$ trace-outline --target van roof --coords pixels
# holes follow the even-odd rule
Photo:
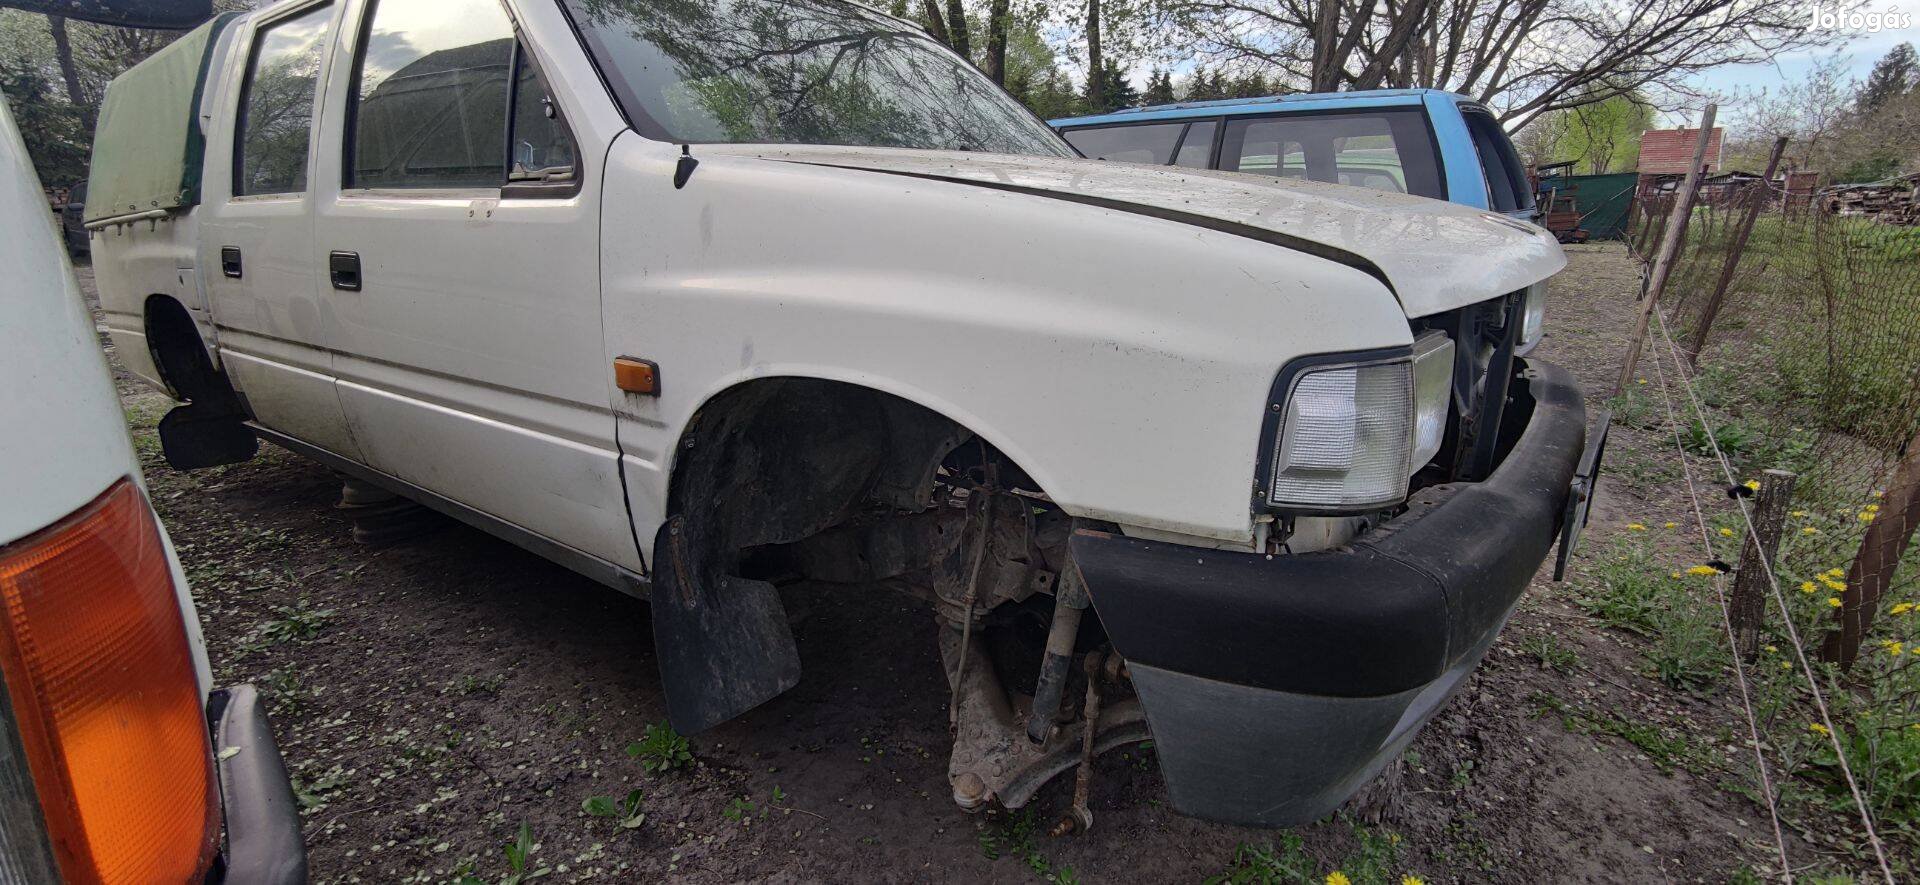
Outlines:
[[[1105,114],[1049,120],[1049,125],[1057,127],[1073,127],[1184,118],[1269,112],[1277,109],[1304,110],[1406,106],[1418,105],[1431,98],[1457,103],[1472,101],[1466,96],[1435,89],[1390,89],[1324,93],[1297,93],[1251,98],[1240,98],[1176,103],[1123,109]]]

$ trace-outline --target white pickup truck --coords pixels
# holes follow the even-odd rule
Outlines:
[[[1563,528],[1578,529],[1576,473],[1587,438],[1581,397],[1565,371],[1522,357],[1542,337],[1545,280],[1565,264],[1554,238],[1527,223],[1437,201],[1308,182],[1087,161],[965,62],[909,24],[845,0],[294,0],[219,21],[114,83],[105,106],[86,210],[110,333],[131,369],[186,401],[161,426],[167,458],[185,468],[247,459],[263,438],[507,538],[621,590],[647,597],[672,724],[690,734],[718,724],[793,687],[801,670],[778,587],[800,579],[908,591],[927,600],[952,685],[952,793],[964,808],[1024,805],[1044,781],[1108,746],[1153,736],[1175,805],[1193,815],[1275,827],[1310,820],[1340,803],[1396,755],[1476,664]]]

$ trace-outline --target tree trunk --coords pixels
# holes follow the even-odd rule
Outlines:
[[[951,46],[952,42],[945,25],[945,21],[937,0],[922,0],[922,13],[926,21],[926,25],[930,34],[941,43]]]
[[[947,0],[947,28],[951,41],[952,48],[971,63],[974,59],[971,53],[969,29],[962,0]]]
[[[63,78],[68,99],[81,115],[85,130],[90,137],[96,124],[96,110],[86,95],[81,83],[73,55],[66,20],[63,16],[48,15],[48,21],[55,49],[56,58]]]
[[[993,0],[990,4],[987,43],[984,71],[993,82],[1004,87],[1010,11],[1010,0]]]
[[[1339,72],[1333,61],[1337,41],[1340,0],[1319,0],[1313,31],[1313,59],[1310,72],[1311,92],[1332,92],[1337,86]]]
[[[1100,41],[1101,33],[1100,19],[1101,13],[1100,0],[1088,0],[1086,32],[1088,48],[1088,80],[1087,95],[1090,109],[1096,112],[1105,111],[1104,88],[1104,65]]]

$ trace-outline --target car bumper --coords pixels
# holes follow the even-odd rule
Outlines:
[[[1185,814],[1239,824],[1286,827],[1315,820],[1341,804],[1402,750],[1467,677],[1488,648],[1555,540],[1586,434],[1583,396],[1565,370],[1531,360],[1522,367],[1504,431],[1507,455],[1485,482],[1427,488],[1412,497],[1408,511],[1338,550],[1291,556],[1225,552],[1077,529],[1071,545],[1102,623],[1127,664],[1145,709],[1174,806]]]
[[[307,882],[307,867],[300,819],[288,775],[267,720],[263,701],[253,686],[243,684],[215,691],[208,699],[207,709],[217,755],[225,833],[221,862],[208,881],[231,885],[294,885]]]

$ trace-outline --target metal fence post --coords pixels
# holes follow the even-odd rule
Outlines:
[[[1794,473],[1784,470],[1770,469],[1763,472],[1752,513],[1754,532],[1747,534],[1735,579],[1730,604],[1731,621],[1741,657],[1751,662],[1758,654],[1760,628],[1763,622],[1769,584],[1767,575],[1776,559],[1796,477]]]

